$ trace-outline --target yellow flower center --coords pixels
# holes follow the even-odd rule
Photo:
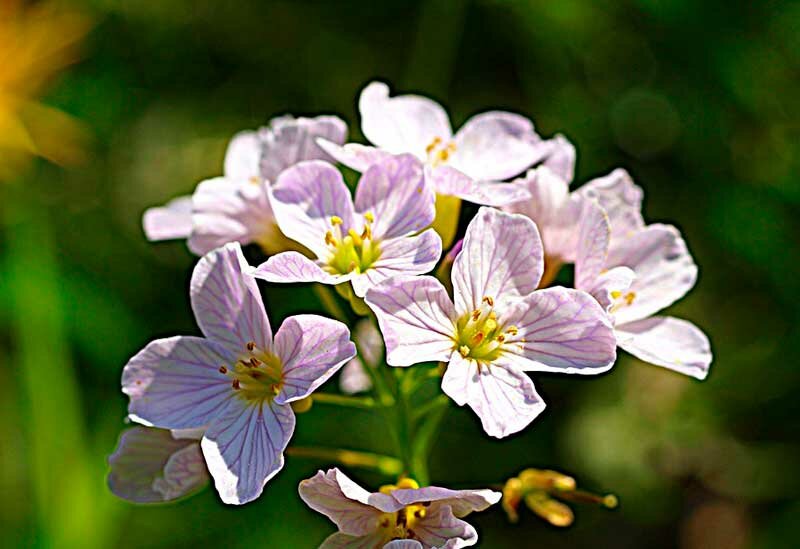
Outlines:
[[[331,228],[326,233],[325,242],[329,249],[330,255],[325,269],[332,274],[347,274],[352,272],[361,273],[370,268],[380,256],[380,250],[378,241],[374,240],[371,227],[374,220],[374,215],[368,212],[364,216],[364,227],[361,233],[352,228],[343,234],[342,226],[343,220],[336,215],[330,218]]]
[[[271,400],[281,391],[283,384],[283,377],[281,360],[273,354],[265,350],[258,348],[254,342],[248,342],[240,359],[233,365],[221,365],[219,371],[231,378],[231,385],[238,396],[247,400],[261,400],[266,399]]]
[[[428,156],[428,163],[435,167],[441,165],[446,164],[456,149],[455,142],[449,141],[446,143],[439,137],[435,137],[432,141],[426,148],[426,152]]]
[[[461,317],[456,324],[455,347],[464,358],[472,359],[485,364],[497,359],[509,344],[526,341],[522,338],[516,338],[519,330],[515,325],[501,326],[497,320],[497,314],[494,309],[494,301],[492,297],[484,296],[480,307]]]
[[[416,539],[416,534],[414,530],[419,521],[425,518],[430,502],[422,502],[407,506],[393,513],[384,513],[379,516],[378,521],[378,529],[383,535],[383,542],[385,543],[393,540],[404,539]],[[419,489],[418,483],[412,479],[408,478],[403,478],[395,485],[385,485],[380,488],[380,492],[387,495],[398,489]]]

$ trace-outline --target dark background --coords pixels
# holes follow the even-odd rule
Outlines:
[[[443,102],[457,127],[470,115],[495,107],[530,115],[542,136],[563,132],[578,146],[577,184],[622,165],[645,190],[646,219],[679,225],[701,270],[697,287],[669,312],[693,320],[709,334],[716,357],[708,379],[701,383],[622,355],[615,369],[600,378],[536,376],[537,387],[550,406],[540,419],[522,434],[500,442],[486,438],[471,411],[451,409],[430,461],[433,482],[458,487],[494,484],[530,465],[573,473],[584,488],[618,494],[622,505],[614,511],[580,506],[574,527],[558,531],[524,511],[520,525],[509,526],[499,507],[474,517],[485,547],[673,547],[698,548],[791,547],[800,542],[798,395],[800,389],[798,240],[800,93],[800,3],[668,0],[521,2],[484,1],[380,2],[198,2],[186,0],[92,0],[70,3],[94,19],[79,62],[53,82],[43,100],[79,118],[93,135],[84,165],[65,169],[38,161],[0,183],[4,234],[0,246],[0,530],[6,546],[157,547],[313,547],[334,529],[332,523],[306,509],[295,493],[298,481],[328,464],[294,457],[256,503],[240,508],[223,506],[212,489],[172,506],[136,507],[115,499],[105,488],[106,456],[114,449],[127,406],[118,384],[123,363],[151,338],[197,332],[188,305],[188,278],[195,260],[181,243],[147,244],[139,227],[143,209],[192,190],[198,180],[219,174],[227,140],[236,131],[257,126],[279,114],[337,113],[350,123],[352,140],[361,140],[355,103],[362,86],[376,77],[388,81],[396,92],[417,91]],[[300,417],[295,441],[380,450],[392,449],[374,416],[319,407]],[[310,290],[268,287],[265,294],[273,319],[318,307]],[[373,488],[384,480],[358,470],[348,473]]]

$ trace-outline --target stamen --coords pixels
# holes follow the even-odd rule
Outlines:
[[[426,147],[426,153],[429,154],[442,142],[442,139],[438,137],[435,137],[431,143]]]
[[[627,305],[631,305],[636,297],[636,296],[635,292],[628,292],[625,296],[625,301]]]
[[[351,229],[348,230],[348,235],[353,239],[353,243],[357,246],[361,246],[363,245],[363,241],[362,239],[355,230],[351,228]]]
[[[342,218],[334,215],[330,219],[332,225],[334,226],[341,225],[343,222]]]
[[[327,231],[325,237],[325,243],[332,246],[336,247],[337,243],[331,231]]]
[[[473,321],[477,321],[481,315],[481,311],[477,309],[475,309],[472,313],[472,319]]]
[[[506,333],[515,336],[518,334],[518,329],[515,325],[511,325],[506,329]]]
[[[251,357],[249,362],[253,367],[257,367],[261,365],[262,363],[257,358],[253,357]]]
[[[367,212],[364,214],[364,218],[370,223],[373,223],[375,218],[374,219],[374,214],[371,212]]]
[[[499,334],[496,338],[497,341],[501,343],[505,342],[505,335],[501,334]]]
[[[361,235],[362,240],[363,239],[371,239],[372,237],[371,228],[369,225],[365,225],[364,229]]]
[[[495,306],[494,305],[494,301],[492,297],[488,296],[484,296],[482,300],[482,302],[486,303],[487,304],[491,307]]]
[[[227,372],[228,371],[226,366],[223,365],[219,367],[219,372],[223,374],[226,374]]]
[[[246,346],[247,350],[252,352],[255,348],[256,345],[255,342],[251,341],[246,344]]]
[[[239,390],[240,388],[240,382],[238,378],[235,378],[232,382],[232,388],[235,390]]]
[[[618,291],[614,291],[610,292],[610,297],[615,300],[620,298],[622,296],[622,292]]]
[[[483,340],[485,336],[486,335],[482,332],[478,332],[472,337],[472,341],[475,345],[479,345]]]
[[[465,358],[469,355],[470,351],[469,347],[465,345],[463,345],[459,347],[459,353]]]

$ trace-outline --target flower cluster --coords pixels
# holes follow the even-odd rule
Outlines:
[[[501,439],[527,428],[546,407],[528,373],[599,374],[614,366],[618,346],[642,360],[702,379],[712,359],[707,337],[692,323],[657,313],[687,293],[696,281],[697,269],[677,228],[660,224],[646,225],[641,209],[643,192],[622,169],[570,191],[576,149],[561,135],[542,140],[528,119],[508,112],[487,112],[471,118],[454,134],[444,108],[427,98],[413,95],[391,96],[385,83],[371,83],[360,94],[361,129],[371,145],[346,143],[346,123],[334,116],[274,119],[267,127],[235,136],[227,150],[223,176],[200,183],[193,194],[146,211],[142,224],[149,240],[186,239],[191,251],[201,256],[190,281],[190,298],[201,336],[181,336],[151,341],[123,369],[122,389],[129,398],[128,417],[141,425],[124,433],[110,462],[109,486],[117,495],[139,503],[173,500],[195,492],[211,479],[224,503],[242,504],[256,499],[284,463],[284,454],[324,459],[346,466],[370,468],[397,480],[370,494],[334,467],[300,483],[300,498],[331,519],[340,530],[323,542],[322,547],[464,547],[477,543],[477,531],[461,518],[499,502],[501,493],[484,489],[455,491],[428,485],[425,455],[449,401],[472,408],[487,435]],[[308,411],[313,402],[353,408],[394,408],[401,425],[386,425],[398,441],[397,457],[340,449],[290,447],[297,414]],[[572,523],[572,511],[550,497],[582,501],[570,476],[530,469],[506,483],[504,504],[515,519],[520,500],[554,525]],[[286,318],[274,335],[257,283],[313,283],[330,318],[309,313]],[[437,379],[444,395],[410,410],[418,387]],[[361,173],[353,191],[335,165],[337,161]],[[342,395],[316,390],[339,370]],[[474,214],[457,241],[462,200]],[[241,249],[250,244],[265,260],[250,266]],[[574,264],[573,280],[560,267]]]

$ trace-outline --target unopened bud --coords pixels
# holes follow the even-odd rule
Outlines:
[[[574,520],[574,515],[571,509],[566,505],[556,500],[551,498],[545,492],[533,492],[525,496],[525,503],[533,512],[553,526],[562,527],[570,526]]]
[[[522,482],[525,489],[530,490],[538,489],[547,491],[554,489],[561,491],[568,491],[576,489],[576,482],[574,478],[559,472],[551,470],[531,469],[524,470],[520,473],[519,478]]]
[[[507,515],[510,522],[514,523],[518,522],[519,518],[518,509],[523,497],[523,487],[522,482],[517,478],[515,477],[508,480],[504,485],[502,499],[502,506]]]
[[[312,406],[313,402],[313,396],[309,396],[304,398],[290,403],[292,410],[296,413],[304,413],[310,410]]]

